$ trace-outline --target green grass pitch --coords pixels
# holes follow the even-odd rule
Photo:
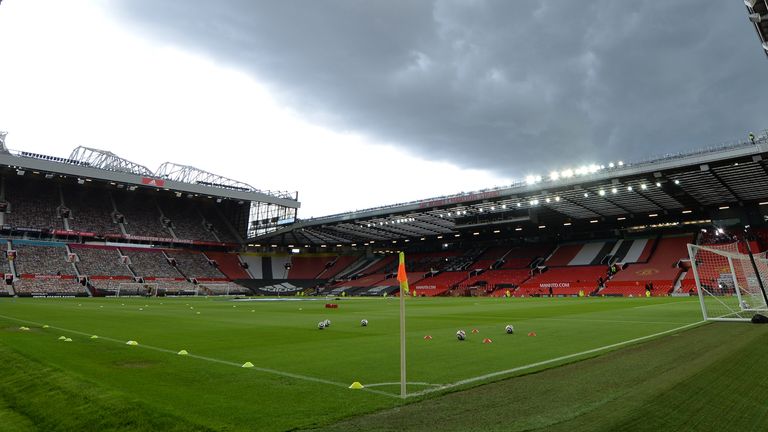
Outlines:
[[[428,298],[407,299],[408,399],[399,399],[398,299],[340,299],[338,309],[324,309],[325,301],[236,302],[220,298],[111,298],[107,299],[0,299],[0,430],[224,430],[228,431],[317,429],[340,430],[665,430],[724,430],[721,426],[741,425],[740,430],[760,430],[768,421],[766,368],[756,368],[768,353],[768,331],[758,326],[737,323],[697,325],[701,318],[697,298],[625,298],[520,299]],[[317,330],[317,323],[325,318],[333,321],[329,329]],[[454,335],[459,328],[466,331],[469,339],[460,343]],[[363,383],[365,390],[347,389],[354,380]],[[505,335],[504,325],[514,324],[515,334]],[[138,347],[124,344],[128,339],[138,341]],[[256,367],[241,368],[246,361]],[[361,318],[370,322],[361,328]]]

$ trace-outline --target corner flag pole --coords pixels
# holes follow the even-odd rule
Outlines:
[[[400,321],[400,397],[404,399],[406,396],[406,350],[405,327],[405,298],[409,292],[408,280],[405,268],[405,261],[404,252],[399,252],[399,262],[397,278],[400,283],[400,297],[399,301]]]

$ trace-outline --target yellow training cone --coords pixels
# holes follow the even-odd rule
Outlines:
[[[138,342],[133,340],[130,340],[126,342],[126,345],[137,346],[138,344]]]
[[[64,341],[67,342],[72,342],[72,339],[70,338],[65,338]]]
[[[20,329],[18,330],[24,331],[28,331],[31,329],[28,327],[22,326],[18,328]]]
[[[177,355],[185,356],[189,354],[188,353],[186,350],[182,350],[178,352]]]
[[[57,339],[60,340],[65,340],[66,338],[65,336],[61,336]]]
[[[253,363],[249,362],[245,362],[241,367],[244,368],[252,368],[254,367]]]
[[[49,328],[49,325],[44,325],[41,327],[45,329]]]
[[[348,387],[351,389],[362,389],[365,387],[359,382],[355,381]]]
[[[89,338],[92,339],[98,339],[98,336],[97,335],[93,335]]]

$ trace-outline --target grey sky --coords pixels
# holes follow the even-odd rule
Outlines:
[[[244,69],[268,85],[277,99],[316,121],[338,130],[358,131],[431,159],[441,159],[469,168],[489,168],[504,176],[519,178],[534,165],[541,175],[563,166],[621,159],[627,160],[723,142],[767,126],[761,107],[764,92],[753,78],[766,72],[768,65],[740,1],[701,1],[695,0],[618,2],[614,0],[486,1],[435,1],[389,0],[383,1],[119,0],[115,16],[142,32],[149,30],[157,40],[201,52],[231,66]]]

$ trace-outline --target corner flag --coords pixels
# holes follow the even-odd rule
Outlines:
[[[397,279],[400,283],[401,297],[404,293],[405,295],[409,294],[409,288],[405,265],[405,261],[404,252],[399,252],[399,263],[397,275]]]
[[[403,400],[406,396],[406,344],[405,317],[405,297],[409,292],[408,281],[405,266],[404,252],[399,252],[399,262],[397,278],[400,284],[399,309],[400,313],[400,391],[400,395]]]

